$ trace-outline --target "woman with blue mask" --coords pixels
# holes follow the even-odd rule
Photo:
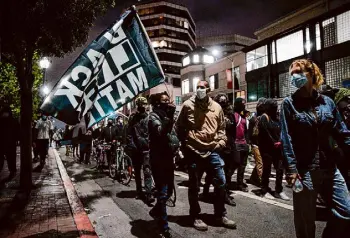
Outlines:
[[[281,107],[280,121],[281,125],[281,138],[283,145],[283,152],[286,165],[286,179],[289,185],[294,186],[293,200],[294,212],[294,220],[297,238],[304,238],[315,237],[316,203],[317,194],[320,193],[324,199],[331,214],[328,219],[327,225],[323,233],[323,237],[349,237],[350,231],[350,196],[344,180],[337,167],[334,149],[330,141],[334,140],[346,144],[347,148],[350,148],[350,135],[334,103],[329,97],[319,94],[318,89],[322,84],[324,80],[319,68],[316,64],[309,60],[302,59],[294,61],[290,67],[290,77],[291,83],[299,89],[291,96],[283,100]]]

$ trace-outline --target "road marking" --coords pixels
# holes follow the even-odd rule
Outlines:
[[[293,210],[293,206],[283,203],[268,199],[257,196],[252,194],[239,191],[234,191],[234,193],[242,196],[257,200],[273,205],[289,210]],[[175,175],[184,178],[189,179],[189,176],[183,172],[175,171]],[[178,186],[178,188],[184,189],[188,189],[187,187],[183,186]]]

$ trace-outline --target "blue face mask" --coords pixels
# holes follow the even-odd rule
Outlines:
[[[299,74],[293,74],[290,79],[291,79],[291,81],[292,85],[300,89],[301,88],[306,84],[307,84],[308,80],[305,74],[303,73]]]
[[[45,120],[47,119],[47,116],[42,116],[42,119]]]

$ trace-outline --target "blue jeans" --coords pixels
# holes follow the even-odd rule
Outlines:
[[[226,182],[224,170],[224,162],[218,153],[214,152],[207,158],[203,158],[198,155],[194,152],[186,149],[185,154],[185,159],[188,161],[189,185],[188,195],[190,207],[190,215],[193,219],[197,218],[201,211],[199,203],[198,195],[201,177],[204,171],[212,178],[212,183],[215,189],[214,191],[215,195],[214,206],[214,215],[217,217],[222,217],[226,215],[225,202],[225,198],[226,192],[225,188]]]
[[[328,220],[325,230],[323,232],[323,238],[330,237],[345,238],[350,236],[350,196],[344,179],[337,168],[332,169],[307,171],[298,171],[302,178],[303,189],[301,192],[293,194],[294,215],[294,220],[297,238],[315,238],[316,202],[318,192],[325,201],[328,209],[331,211],[331,215]]]

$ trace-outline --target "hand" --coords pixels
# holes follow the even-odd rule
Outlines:
[[[288,185],[292,187],[294,184],[296,180],[296,179],[300,179],[300,175],[296,173],[291,173],[293,174],[286,174],[286,180],[288,184]]]
[[[168,104],[168,115],[169,115],[173,116],[176,110],[176,106],[173,104]]]

